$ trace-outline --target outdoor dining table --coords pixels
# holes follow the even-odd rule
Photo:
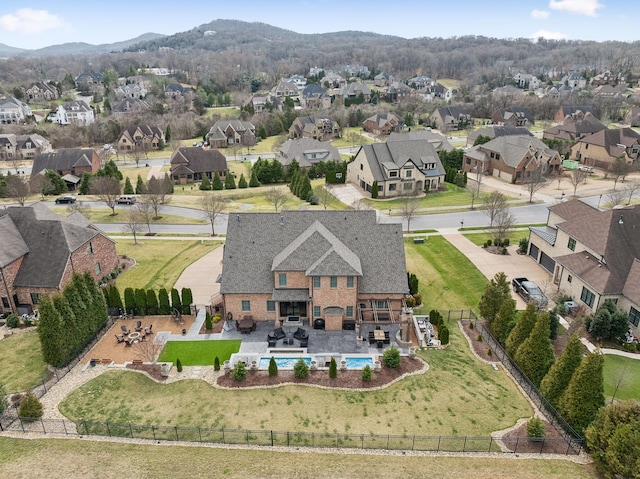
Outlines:
[[[377,329],[373,331],[374,335],[374,339],[377,341],[384,341],[385,339],[385,331],[381,329]]]
[[[254,330],[255,326],[255,320],[251,319],[243,319],[239,322],[238,326],[238,330],[242,333],[249,333]]]

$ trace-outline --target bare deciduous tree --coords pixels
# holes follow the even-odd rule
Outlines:
[[[482,170],[481,170],[476,167],[475,184],[471,187],[470,191],[471,195],[471,210],[475,209],[474,205],[476,200],[480,198],[481,186],[483,178],[484,168],[484,164]]]
[[[17,175],[8,175],[6,181],[4,188],[4,196],[12,199],[19,203],[23,207],[30,193],[30,187],[26,180]]]
[[[212,236],[215,236],[215,229],[214,225],[216,217],[223,211],[225,204],[225,199],[220,195],[214,193],[212,194],[206,194],[201,198],[200,203],[201,208],[202,207],[204,216],[211,224],[212,232]]]
[[[640,182],[636,180],[634,180],[625,183],[624,188],[625,192],[629,194],[628,195],[627,204],[630,204],[633,196],[640,187]]]
[[[30,186],[32,192],[40,194],[42,199],[53,190],[53,184],[50,178],[43,174],[38,174],[30,180]]]
[[[315,189],[314,193],[317,199],[319,205],[323,206],[324,210],[326,210],[333,197],[330,191],[326,189],[323,185],[318,185]]]
[[[577,169],[572,170],[570,177],[570,181],[573,188],[573,195],[575,198],[578,186],[584,182],[588,176],[588,172],[575,168]]]
[[[153,209],[152,205],[144,201],[140,201],[135,204],[134,208],[137,210],[140,215],[141,220],[147,225],[148,233],[151,233],[150,224],[153,217]]]
[[[608,193],[606,197],[610,207],[614,207],[622,204],[626,196],[626,192],[622,191],[615,191],[615,190],[609,193]]]
[[[162,343],[150,340],[145,340],[139,342],[134,345],[135,351],[136,356],[141,359],[152,363],[156,363],[159,354],[163,347]]]
[[[493,227],[495,221],[497,217],[500,212],[507,208],[507,197],[499,191],[494,191],[486,196],[484,202],[485,214],[489,217],[490,221],[490,227]]]
[[[419,207],[420,203],[420,199],[416,190],[414,189],[410,193],[406,195],[401,198],[402,210],[403,217],[407,220],[407,232],[411,232],[410,225],[411,221]]]
[[[133,148],[129,153],[129,156],[135,161],[136,167],[139,167],[139,164],[142,159],[148,159],[148,144],[141,142],[137,142]]]
[[[159,219],[159,208],[169,201],[170,188],[166,181],[153,177],[146,183],[146,192],[143,201],[150,204],[154,212],[154,216],[153,219]]]
[[[99,200],[105,203],[112,211],[111,217],[116,215],[115,210],[116,200],[121,193],[120,184],[116,179],[109,177],[95,177],[91,179],[90,193],[97,196]]]
[[[134,208],[127,211],[125,215],[125,221],[122,227],[124,231],[132,234],[134,239],[134,244],[138,244],[137,239],[137,234],[143,231],[143,219],[137,209]]]
[[[616,158],[611,165],[609,170],[614,180],[614,190],[616,189],[617,183],[620,178],[624,178],[631,170],[631,166],[627,163],[624,154]]]
[[[515,223],[515,217],[511,213],[509,208],[505,206],[505,208],[499,211],[496,217],[495,222],[495,230],[497,239],[502,241],[508,237],[510,231]]]
[[[288,200],[288,196],[283,189],[275,187],[271,187],[265,194],[265,199],[274,206],[276,212],[278,212],[279,208],[283,207]]]
[[[533,195],[538,191],[544,187],[547,182],[547,179],[543,172],[541,167],[529,172],[529,175],[524,179],[523,183],[529,195],[529,203],[532,203]]]

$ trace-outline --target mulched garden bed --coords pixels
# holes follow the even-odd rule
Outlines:
[[[356,389],[357,388],[376,388],[388,384],[402,375],[420,370],[425,365],[422,360],[415,358],[402,357],[400,367],[393,369],[382,365],[381,371],[373,373],[371,381],[367,382],[362,381],[361,371],[338,371],[336,379],[329,378],[328,370],[322,370],[310,371],[306,378],[296,378],[292,370],[279,370],[277,376],[271,378],[266,371],[248,371],[245,381],[237,381],[232,378],[230,372],[217,378],[217,384],[224,387],[233,388],[242,388],[262,386],[273,386],[285,383],[310,384],[328,387]]]
[[[519,453],[535,453],[558,454],[574,454],[574,452],[563,438],[562,434],[558,431],[546,421],[543,421],[546,433],[544,441],[534,441],[527,438],[526,423],[517,428],[505,435],[502,439],[506,447]]]
[[[491,362],[498,362],[498,359],[494,356],[488,354],[489,347],[486,341],[477,339],[480,334],[478,330],[474,328],[472,330],[469,326],[471,320],[461,320],[460,322],[463,328],[464,333],[470,338],[473,349],[477,355],[481,358]]]
[[[199,334],[208,334],[221,333],[223,329],[224,323],[225,322],[221,320],[216,323],[212,323],[212,329],[205,329],[205,324],[204,322],[200,329]]]
[[[146,372],[150,376],[154,379],[158,381],[165,381],[167,378],[161,375],[161,364],[131,364],[131,363],[126,366],[128,370],[129,369]]]

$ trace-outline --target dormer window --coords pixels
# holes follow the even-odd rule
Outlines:
[[[394,177],[398,177],[398,171],[390,171],[389,173],[389,177],[396,178]]]

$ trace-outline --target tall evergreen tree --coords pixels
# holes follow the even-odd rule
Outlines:
[[[378,197],[378,184],[377,180],[374,180],[372,184],[371,191],[371,198],[373,199],[377,199]]]
[[[135,194],[146,194],[147,190],[146,186],[143,180],[139,174],[137,177],[136,183]]]
[[[213,188],[211,182],[206,174],[202,177],[201,183],[199,189],[202,191],[209,191]]]
[[[92,174],[88,172],[84,172],[82,176],[82,179],[78,191],[80,195],[85,195],[89,194],[90,186],[91,186],[90,181],[91,183]]]
[[[161,288],[158,293],[159,313],[162,315],[167,315],[171,313],[171,309],[169,299],[169,294],[165,288]]]
[[[38,331],[44,362],[55,367],[59,366],[65,361],[65,355],[63,350],[63,346],[65,339],[65,331],[61,315],[55,308],[51,299],[47,296],[43,295],[39,303],[39,318]]]
[[[301,181],[298,193],[298,197],[304,201],[308,201],[311,199],[313,192],[311,185],[310,180],[307,174],[303,170],[301,173]]]
[[[147,314],[152,315],[157,315],[159,310],[158,300],[155,291],[152,289],[148,289],[146,292],[146,300]]]
[[[238,184],[238,188],[242,189],[246,189],[248,186],[248,185],[243,173],[242,173],[239,179]]]
[[[125,184],[123,190],[123,194],[130,195],[134,194],[134,190],[130,180],[128,176],[125,181]]]
[[[499,272],[486,284],[484,293],[478,306],[481,316],[490,324],[494,319],[504,299],[510,297],[510,290],[508,281],[506,276],[503,272]]]
[[[62,346],[65,362],[74,353],[78,352],[79,345],[83,343],[84,337],[82,334],[82,330],[79,322],[65,297],[61,294],[55,294],[52,299],[53,301],[53,305],[62,317],[64,332],[65,337]]]
[[[224,186],[222,182],[218,173],[219,172],[215,172],[214,175],[212,182],[212,189],[216,191],[222,190]]]
[[[171,131],[171,126],[168,124],[165,130],[165,142],[168,143],[171,141],[172,132]]]
[[[143,316],[147,314],[146,301],[146,291],[141,288],[136,288],[135,291],[136,311],[136,315],[140,315]]]
[[[572,376],[582,361],[582,347],[578,336],[574,334],[570,339],[565,349],[544,378],[541,383],[540,390],[546,399],[557,409],[559,401],[570,382]]]
[[[514,358],[517,350],[522,343],[528,338],[536,323],[537,317],[537,309],[534,303],[529,303],[525,311],[521,314],[520,318],[515,326],[511,331],[506,339],[505,348],[510,357]]]
[[[228,190],[236,189],[235,177],[234,176],[230,171],[225,177],[224,188]]]
[[[124,293],[124,301],[125,307],[127,314],[135,314],[136,309],[136,305],[135,294],[134,289],[130,287],[126,287]]]
[[[89,271],[85,271],[82,275],[84,279],[85,287],[90,293],[93,300],[93,304],[91,308],[93,314],[93,318],[92,320],[95,326],[95,331],[102,327],[106,322],[108,318],[108,313],[105,299],[98,285]]]
[[[502,302],[494,320],[490,326],[493,336],[503,345],[510,331],[511,326],[516,316],[516,302],[510,297],[506,297]]]
[[[603,377],[604,356],[597,352],[588,354],[582,361],[572,376],[568,386],[559,401],[558,410],[567,422],[580,434],[584,434],[584,431],[595,418],[599,409],[605,405]]]
[[[519,367],[530,380],[538,387],[545,376],[555,361],[555,357],[552,345],[549,336],[549,326],[548,313],[543,313],[538,315],[535,325],[529,336],[517,350],[514,358]]]
[[[190,307],[193,302],[192,290],[189,288],[183,287],[181,291],[182,313],[187,315],[191,314]]]
[[[179,293],[177,289],[172,287],[171,292],[171,305],[172,309],[179,311],[177,312],[182,312],[182,306]]]
[[[93,330],[93,326],[90,313],[87,309],[78,289],[73,282],[70,282],[64,289],[62,294],[68,302],[76,322],[75,328],[78,335],[84,338],[90,336]]]
[[[260,184],[254,171],[252,171],[250,177],[249,187],[253,188],[256,187],[260,186]]]

